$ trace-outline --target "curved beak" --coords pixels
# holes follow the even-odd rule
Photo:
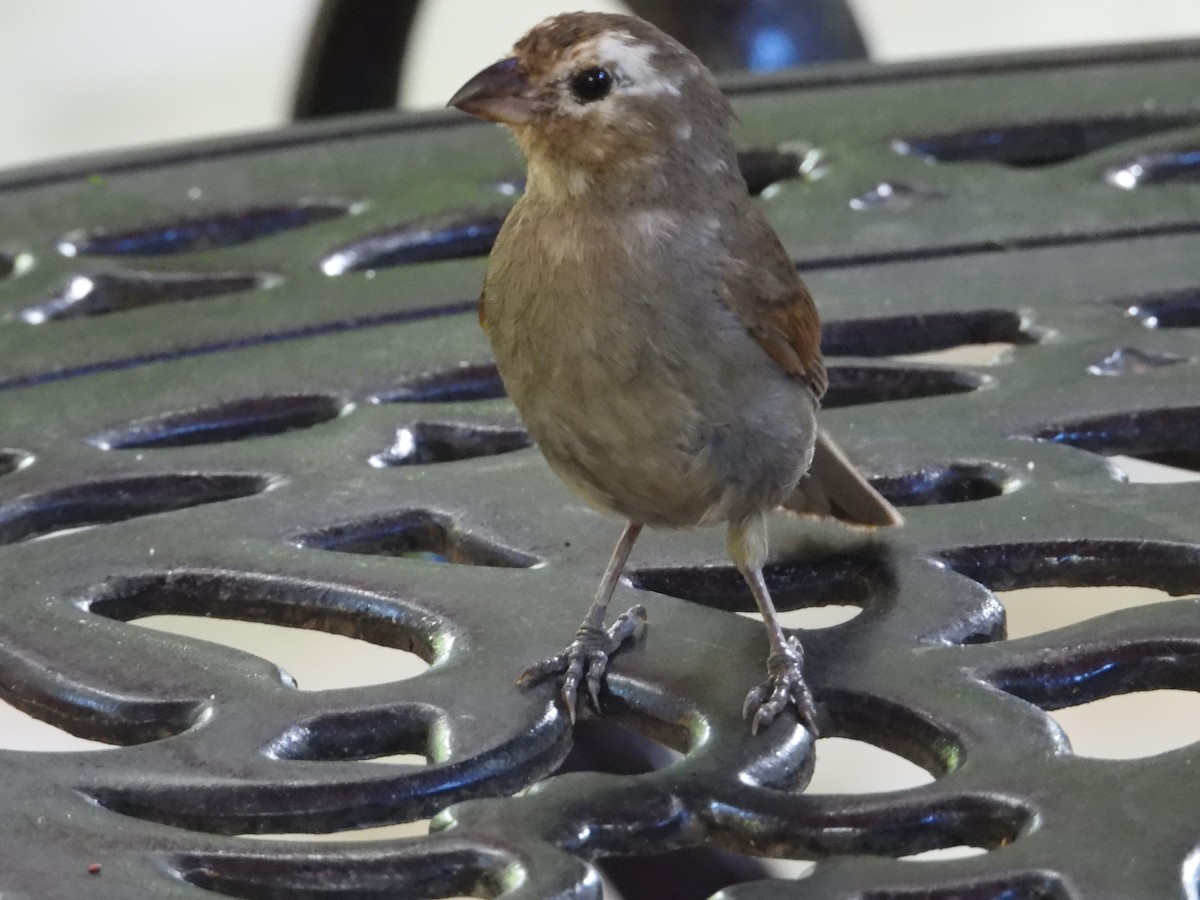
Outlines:
[[[512,125],[528,122],[533,116],[536,98],[533,87],[524,76],[515,57],[509,57],[484,69],[469,80],[452,96],[447,105],[486,120]]]

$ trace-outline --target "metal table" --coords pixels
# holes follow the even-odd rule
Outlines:
[[[935,777],[925,786],[883,794],[805,795],[815,756],[807,734],[787,718],[751,739],[738,708],[765,655],[761,626],[733,613],[753,608],[712,531],[652,534],[637,547],[619,604],[643,601],[651,613],[647,636],[615,660],[602,717],[571,730],[546,686],[520,692],[512,678],[571,634],[618,527],[578,505],[548,471],[501,394],[473,310],[487,248],[522,166],[501,132],[454,115],[360,117],[262,135],[6,174],[0,189],[0,698],[69,733],[113,745],[107,752],[0,752],[0,892],[7,898],[597,897],[599,859],[629,897],[701,896],[725,886],[723,898],[1193,898],[1200,895],[1200,746],[1127,762],[1078,758],[1046,711],[1124,692],[1200,687],[1200,600],[1180,599],[1009,642],[996,590],[1042,585],[1143,585],[1182,595],[1200,590],[1200,486],[1127,483],[1104,457],[1118,453],[1200,468],[1200,43],[893,67],[857,67],[730,81],[750,176],[821,305],[833,382],[826,423],[909,518],[904,529],[871,535],[779,513],[772,522],[771,588],[783,608],[852,604],[855,618],[804,635],[824,735],[864,740],[914,761]],[[325,631],[420,654],[432,666],[408,681],[308,692],[256,656],[139,627],[137,619],[164,613],[237,619]],[[246,835],[341,831],[436,816],[429,837],[359,842],[262,841]],[[977,367],[888,358],[992,341],[1014,345],[999,365]],[[819,860],[803,880],[759,881],[758,855]],[[899,857],[960,844],[989,852],[921,865]],[[803,141],[823,151],[819,172],[796,177]],[[366,762],[399,754],[425,756],[427,765]]]

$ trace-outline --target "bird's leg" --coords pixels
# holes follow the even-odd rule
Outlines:
[[[770,724],[789,702],[793,704],[802,723],[816,736],[816,711],[812,695],[802,676],[803,650],[798,639],[785,637],[762,574],[762,568],[767,556],[767,536],[764,516],[760,513],[744,521],[730,524],[728,534],[729,554],[751,590],[766,627],[770,650],[767,660],[767,679],[748,693],[743,708],[744,718],[752,715],[751,732],[756,734],[760,727]]]
[[[576,711],[576,696],[581,680],[585,683],[593,708],[599,712],[599,691],[609,656],[615,652],[626,639],[636,634],[646,621],[646,609],[638,604],[622,614],[612,626],[605,630],[604,625],[607,608],[633,546],[642,528],[642,524],[630,522],[626,526],[613,552],[592,604],[573,641],[563,652],[535,664],[524,671],[517,681],[523,684],[534,683],[550,675],[565,672],[560,693],[573,724]]]

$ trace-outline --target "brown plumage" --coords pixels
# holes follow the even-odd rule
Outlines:
[[[677,527],[727,521],[729,554],[745,578],[765,619],[768,640],[767,679],[746,698],[753,731],[770,722],[790,704],[814,732],[816,707],[801,674],[802,646],[781,629],[761,572],[768,553],[764,513],[778,505],[864,524],[898,524],[899,517],[816,426],[816,412],[827,385],[816,306],[776,234],[746,193],[730,132],[733,112],[709,73],[689,51],[639,18],[601,14],[569,14],[546,20],[517,43],[512,56],[480,72],[455,95],[450,104],[509,127],[528,161],[527,189],[503,225],[489,263],[479,310],[507,391],[552,469],[588,503],[628,521],[585,621],[567,650],[526,670],[526,681],[563,672],[561,696],[573,718],[577,690],[585,685],[595,704],[608,656],[636,631],[645,613],[637,606],[605,631],[605,610],[641,526]]]
[[[746,216],[737,234],[738,242],[732,249],[729,271],[723,275],[721,297],[774,362],[786,372],[808,386],[819,400],[827,390],[827,377],[820,349],[820,320],[814,301],[774,231],[755,206]]]

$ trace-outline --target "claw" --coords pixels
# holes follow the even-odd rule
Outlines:
[[[564,704],[571,724],[574,725],[576,721],[576,700],[574,691],[568,691],[565,686],[560,693],[560,697]]]
[[[756,734],[761,727],[768,726],[790,703],[794,706],[800,722],[816,737],[816,708],[810,691],[802,676],[803,650],[797,639],[791,636],[783,647],[770,655],[767,662],[768,678],[748,693],[743,708],[743,718],[748,717],[752,711],[751,733]]]
[[[584,672],[584,659],[579,656],[572,656],[561,686],[560,695],[567,707],[572,724],[575,720],[576,706],[576,694],[578,690],[580,680]]]
[[[537,682],[550,674],[565,671],[568,665],[566,654],[561,653],[555,656],[542,660],[526,668],[517,678],[517,683],[524,686]]]
[[[644,606],[639,604],[622,613],[608,632],[612,640],[608,649],[609,653],[615,652],[616,648],[628,637],[639,638],[644,630],[648,620],[647,612]]]
[[[794,706],[802,724],[811,732],[815,739],[818,734],[816,723],[817,714],[814,699],[808,687],[803,681],[793,686],[791,694],[791,701]]]
[[[645,608],[639,605],[622,614],[606,632],[585,621],[577,633],[575,640],[562,652],[528,667],[517,679],[519,685],[528,686],[553,674],[563,673],[559,694],[573,725],[576,719],[577,694],[582,683],[586,688],[592,709],[599,714],[600,708],[599,695],[610,655],[616,652],[627,639],[638,636],[645,626],[647,618]]]
[[[599,693],[604,673],[607,667],[608,655],[602,652],[596,652],[589,655],[586,683],[592,709],[595,713],[600,713]]]
[[[752,689],[746,696],[743,706],[742,715],[743,719],[750,718],[752,714],[761,706],[766,697],[766,692],[761,685]]]

